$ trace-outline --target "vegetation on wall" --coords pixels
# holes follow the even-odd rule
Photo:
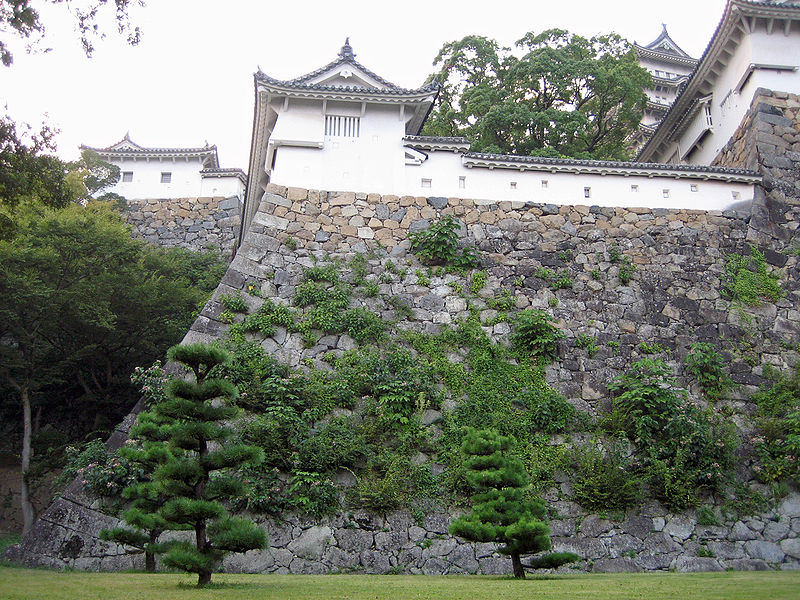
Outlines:
[[[779,275],[768,270],[764,255],[757,247],[750,245],[750,256],[734,253],[727,255],[722,280],[722,294],[734,302],[749,306],[754,306],[765,300],[774,302],[781,298],[784,293],[779,284]]]

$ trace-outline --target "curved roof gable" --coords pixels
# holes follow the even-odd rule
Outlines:
[[[400,87],[378,75],[357,61],[347,38],[336,59],[328,64],[302,76],[287,80],[281,80],[268,76],[259,69],[255,76],[256,80],[277,91],[306,91],[329,92],[343,91],[374,95],[415,95],[436,92],[439,83],[433,82],[417,89],[409,89]]]
[[[191,148],[151,148],[140,146],[131,140],[128,132],[121,140],[105,148],[100,148],[83,145],[79,146],[81,150],[90,150],[96,152],[104,157],[155,159],[195,158],[201,158],[205,168],[219,168],[217,149],[215,145]]]
[[[663,29],[660,35],[651,43],[643,46],[643,48],[660,53],[668,54],[689,59],[693,58],[690,56],[677,45],[668,34],[666,24],[662,24]]]

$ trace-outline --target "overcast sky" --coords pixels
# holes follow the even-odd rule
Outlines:
[[[418,87],[432,70],[432,61],[442,44],[470,34],[485,35],[508,47],[527,32],[559,27],[587,36],[614,31],[634,42],[649,43],[658,35],[664,22],[676,43],[692,56],[700,57],[721,17],[726,0],[676,0],[662,1],[604,0],[547,1],[543,0],[390,2],[355,0],[340,2],[301,0],[269,1],[255,0],[148,0],[146,6],[132,11],[132,19],[143,29],[142,43],[131,48],[113,34],[98,45],[93,59],[83,57],[73,23],[62,5],[41,10],[49,30],[42,46],[52,51],[27,54],[19,42],[12,44],[16,51],[13,67],[0,67],[0,101],[14,119],[36,125],[44,121],[62,131],[57,139],[61,157],[76,158],[80,144],[104,147],[120,140],[128,130],[134,142],[147,146],[201,146],[207,141],[218,146],[221,166],[247,168],[253,108],[253,74],[259,66],[267,74],[284,79],[299,76],[333,60],[348,35],[358,61],[385,78],[403,87]]]

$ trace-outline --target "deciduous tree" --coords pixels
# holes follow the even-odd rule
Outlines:
[[[646,101],[643,88],[651,82],[648,72],[638,65],[631,45],[616,34],[599,35],[588,39],[559,29],[551,29],[538,34],[531,32],[516,42],[518,53],[499,46],[494,40],[474,35],[444,45],[433,63],[439,68],[436,75],[443,83],[438,104],[429,118],[423,131],[426,135],[463,135],[471,139],[473,151],[526,155],[555,156],[601,159],[627,159],[626,138],[638,127]]]

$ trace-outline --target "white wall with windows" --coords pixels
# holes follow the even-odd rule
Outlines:
[[[397,106],[370,104],[327,102],[323,111],[321,102],[307,104],[292,100],[285,111],[280,112],[270,140],[271,151],[267,153],[269,164],[265,165],[273,183],[314,189],[345,190],[396,189],[403,186],[405,153],[402,143],[408,116]],[[282,110],[283,106],[279,103],[276,108]]]
[[[119,167],[121,172],[120,180],[117,184],[105,191],[117,193],[129,199],[150,199],[192,197],[200,196],[201,188],[201,177],[200,172],[203,167],[200,159],[191,159],[161,160],[155,159],[145,160],[119,159],[111,156],[110,162]]]

